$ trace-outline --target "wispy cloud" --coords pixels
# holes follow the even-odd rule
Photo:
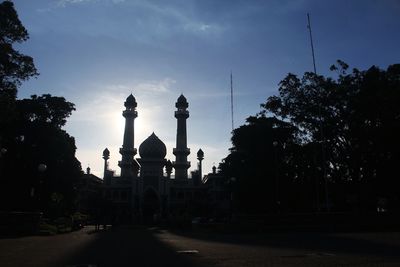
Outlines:
[[[126,84],[115,84],[109,85],[105,87],[107,91],[109,91],[121,93],[157,93],[165,93],[170,92],[170,87],[177,82],[173,79],[168,77],[158,81],[157,80],[145,81],[133,83],[133,82]]]
[[[125,2],[127,0],[57,0],[49,3],[47,7],[41,8],[37,8],[36,11],[40,12],[40,13],[53,11],[53,10],[61,8],[66,8],[67,6],[80,4],[91,3],[97,3],[102,2],[107,3],[107,2],[115,4],[120,4]]]
[[[197,34],[198,33],[219,33],[223,31],[223,27],[214,23],[204,21],[200,19],[196,19],[193,15],[189,14],[190,12],[186,9],[179,9],[175,7],[164,5],[158,5],[154,3],[147,1],[137,1],[133,4],[135,5],[146,10],[147,10],[148,14],[158,18],[165,23],[170,23],[178,29]]]
[[[72,4],[76,4],[90,2],[96,2],[99,0],[60,0],[57,2],[57,6],[60,7],[66,7],[68,5]]]
[[[134,90],[140,91],[151,92],[156,92],[160,93],[169,92],[172,85],[176,83],[177,82],[173,79],[169,78],[166,78],[160,81],[152,81],[140,83],[135,86],[134,85]]]

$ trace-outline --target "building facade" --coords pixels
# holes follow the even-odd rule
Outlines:
[[[177,120],[176,147],[172,149],[176,159],[172,161],[166,159],[167,149],[164,143],[153,133],[139,145],[139,157],[136,159],[137,151],[135,144],[135,120],[138,115],[136,99],[131,93],[124,103],[125,109],[122,114],[125,119],[125,127],[122,146],[120,149],[121,159],[118,164],[121,169],[120,177],[108,168],[110,153],[107,148],[103,151],[104,167],[104,180],[103,189],[105,199],[111,202],[114,206],[112,217],[118,222],[137,222],[142,221],[149,222],[174,217],[178,217],[200,212],[205,206],[206,188],[202,182],[201,162],[204,158],[204,152],[200,149],[197,154],[198,162],[198,169],[192,173],[191,178],[187,175],[190,164],[187,158],[191,151],[187,146],[187,128],[186,123],[189,116],[187,99],[182,95],[177,98],[175,116]]]

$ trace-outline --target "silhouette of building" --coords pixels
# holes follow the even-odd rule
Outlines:
[[[209,173],[203,177],[202,182],[206,188],[206,195],[208,210],[207,212],[208,216],[215,218],[222,217],[227,217],[232,215],[233,209],[233,194],[232,185],[233,181],[222,175],[217,173],[215,165],[212,167],[212,173]]]
[[[91,171],[90,167],[87,167],[86,172],[80,178],[77,185],[77,211],[87,214],[92,214],[97,207],[96,206],[98,201],[97,200],[101,198],[101,194],[103,186],[103,180],[96,176],[89,171]]]
[[[125,119],[125,127],[122,146],[119,151],[122,157],[118,164],[121,169],[121,175],[117,176],[108,167],[108,161],[110,157],[110,153],[107,148],[103,151],[104,167],[104,195],[106,199],[112,202],[114,206],[113,217],[119,222],[141,221],[150,222],[155,220],[188,215],[204,207],[206,188],[202,182],[201,162],[204,158],[204,152],[200,149],[197,154],[199,162],[197,170],[192,172],[192,177],[188,178],[188,169],[191,163],[186,159],[190,152],[187,143],[186,121],[189,116],[187,99],[182,95],[177,99],[175,115],[177,122],[176,147],[172,150],[176,160],[172,162],[166,159],[167,149],[164,143],[153,133],[139,145],[139,158],[135,158],[137,151],[135,147],[135,127],[134,122],[138,114],[136,110],[137,106],[136,100],[131,93],[124,103],[125,109],[122,114]],[[171,176],[173,169],[175,174]]]

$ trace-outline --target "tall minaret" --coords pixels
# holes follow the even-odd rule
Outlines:
[[[176,157],[176,161],[174,163],[175,175],[175,179],[184,180],[188,178],[187,170],[190,166],[190,162],[187,161],[187,157],[190,153],[190,149],[187,148],[187,139],[186,124],[186,120],[189,116],[189,112],[186,110],[188,107],[188,103],[185,97],[182,94],[177,100],[175,105],[177,109],[175,112],[175,116],[177,119],[177,129],[176,148],[173,149],[173,153]]]
[[[123,143],[122,148],[120,148],[120,153],[122,156],[122,160],[118,162],[121,169],[121,177],[125,177],[127,178],[134,177],[138,170],[138,164],[134,158],[138,151],[134,147],[134,120],[138,115],[136,110],[137,104],[134,97],[131,93],[126,100],[124,104],[126,108],[122,114],[125,119],[125,127]]]

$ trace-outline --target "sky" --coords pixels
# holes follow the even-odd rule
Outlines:
[[[167,158],[173,160],[172,150],[175,146],[176,130],[175,103],[180,94],[184,94],[189,102],[188,137],[188,146],[191,150],[189,157],[193,171],[197,166],[196,153],[200,147],[204,152],[203,173],[207,173],[224,158],[228,155],[231,144],[230,73],[233,73],[234,109],[234,127],[244,124],[246,118],[260,111],[260,105],[270,96],[278,93],[279,82],[290,72],[300,76],[313,68],[306,14],[310,12],[317,69],[318,74],[331,75],[329,67],[339,59],[358,69],[364,70],[374,65],[384,68],[391,64],[400,63],[400,0],[341,0],[333,1],[309,0],[95,0],[14,0],[15,7],[23,24],[30,34],[30,39],[16,48],[22,52],[33,57],[41,75],[24,83],[19,90],[18,97],[25,98],[35,94],[50,94],[63,97],[75,104],[76,110],[69,119],[64,129],[75,138],[77,149],[76,155],[84,170],[89,165],[92,172],[102,178],[103,168],[102,150],[107,147],[110,151],[110,168],[119,173],[118,160],[122,159],[118,151],[122,144],[124,121],[122,114],[126,97],[132,93],[138,102],[138,117],[135,121],[135,147],[139,148],[141,143],[153,132],[167,145]]]

